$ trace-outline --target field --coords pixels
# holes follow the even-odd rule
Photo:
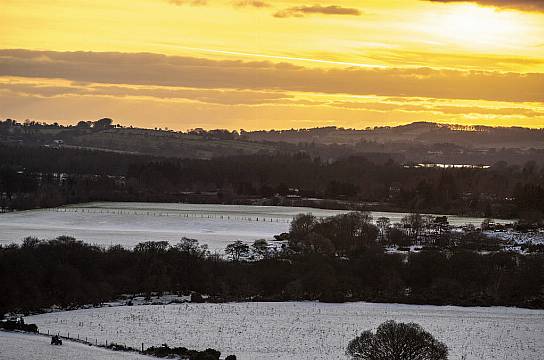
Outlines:
[[[134,353],[121,353],[68,341],[63,341],[63,346],[54,346],[50,345],[50,337],[20,333],[0,331],[0,360],[11,360],[15,359],[34,360],[71,360],[75,359],[82,360],[150,360],[156,359]]]
[[[227,244],[236,240],[251,242],[257,239],[273,239],[274,235],[288,231],[290,222],[296,214],[310,212],[317,216],[328,216],[342,213],[343,211],[287,207],[262,206],[206,205],[153,203],[90,203],[51,209],[44,209],[0,214],[0,244],[19,242],[28,236],[48,239],[63,235],[69,235],[86,242],[102,245],[120,244],[131,247],[142,241],[157,241],[164,240],[175,243],[182,237],[196,238],[202,243],[207,243],[212,251],[221,251]],[[462,225],[469,223],[479,225],[483,219],[449,216],[449,222],[454,225]],[[399,222],[405,213],[394,213],[374,212],[373,217],[387,216],[394,222]]]
[[[243,360],[318,360],[343,359],[346,343],[363,330],[373,328],[387,320],[419,323],[449,346],[451,360],[511,359],[522,360],[540,360],[544,351],[544,311],[497,307],[483,308],[472,308],[360,303],[338,304],[328,304],[308,302],[276,303],[183,304],[109,307],[43,314],[25,318],[28,323],[36,323],[42,331],[59,332],[99,339],[98,343],[105,341],[123,343],[134,347],[166,344],[199,349],[210,347],[218,349],[225,355],[233,353]]]

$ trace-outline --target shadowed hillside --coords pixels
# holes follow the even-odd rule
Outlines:
[[[303,152],[328,160],[333,160],[362,155],[369,159],[382,162],[392,159],[401,163],[425,163],[491,165],[499,161],[522,165],[529,161],[540,161],[544,155],[544,130],[537,129],[475,126],[471,127],[420,122],[396,127],[384,127],[362,130],[348,129],[332,127],[294,130],[244,131],[217,129],[213,130],[195,129],[183,132],[164,129],[145,129],[114,125],[111,119],[106,118],[95,121],[81,121],[75,125],[66,126],[27,121],[22,123],[9,119],[0,123],[0,143],[39,146],[89,149],[123,153],[182,158],[207,159],[224,156]]]
[[[469,147],[490,148],[544,148],[544,130],[512,127],[465,126],[441,124],[426,122],[417,122],[395,127],[381,127],[369,128],[364,130],[346,129],[334,127],[293,130],[273,131],[259,131],[243,133],[245,138],[257,141],[281,141],[297,143],[302,142],[313,142],[325,144],[348,144],[363,141],[374,141],[380,143],[389,143],[393,142],[406,143],[414,142],[423,144],[450,143]]]

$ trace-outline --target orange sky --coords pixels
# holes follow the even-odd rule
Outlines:
[[[109,117],[120,123],[146,127],[257,129],[297,128],[332,125],[359,128],[427,121],[467,124],[544,127],[544,2],[537,0],[477,0],[466,2],[454,0],[278,1],[256,0],[62,0],[24,1],[0,0],[0,117],[65,123]]]

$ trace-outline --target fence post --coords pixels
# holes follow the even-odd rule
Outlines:
[[[140,351],[144,352],[144,344],[142,341],[141,348],[142,350]]]

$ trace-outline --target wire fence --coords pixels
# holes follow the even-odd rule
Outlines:
[[[241,221],[254,222],[277,223],[289,223],[293,220],[294,216],[290,216],[283,218],[278,217],[256,216],[239,216],[235,215],[213,214],[194,213],[186,212],[173,212],[151,211],[126,210],[116,209],[97,209],[75,208],[48,208],[47,211],[66,213],[96,214],[109,215],[138,216],[161,217],[173,217],[191,219],[204,219],[228,221]]]
[[[74,334],[74,333],[67,332],[53,331],[48,330],[46,331],[38,331],[39,334],[44,336],[51,337],[56,336],[61,339],[93,346],[101,347],[106,348],[110,348],[116,346],[122,347],[129,351],[139,351],[143,352],[145,348],[143,341],[141,344],[140,349],[138,349],[128,346],[124,343],[114,342],[110,340],[106,339],[101,339],[94,337],[82,336],[78,333]]]

